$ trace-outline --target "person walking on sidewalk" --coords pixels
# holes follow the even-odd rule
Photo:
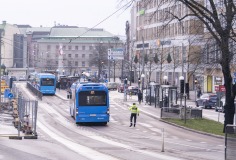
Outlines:
[[[141,91],[139,89],[138,94],[138,101],[140,105],[143,97],[143,96]]]
[[[133,123],[132,124],[134,118],[134,128],[136,124],[137,114],[139,117],[139,110],[137,106],[136,107],[136,103],[132,103],[134,104],[130,107],[129,108],[130,112],[131,110],[130,123],[130,127],[131,127]]]

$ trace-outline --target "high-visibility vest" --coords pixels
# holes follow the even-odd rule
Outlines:
[[[135,105],[133,105],[128,109],[132,112],[130,113],[134,113],[139,114],[139,110],[137,106]]]

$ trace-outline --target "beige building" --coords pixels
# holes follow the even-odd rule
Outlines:
[[[19,28],[15,25],[8,24],[6,21],[2,21],[2,24],[0,24],[1,36],[2,43],[1,44],[1,65],[5,64],[6,68],[10,68],[14,66],[13,59],[14,55],[13,50],[14,52],[14,35],[16,34],[20,34]]]
[[[185,15],[190,12],[185,6],[180,3],[167,0],[166,1],[160,0],[153,0],[149,1],[141,0],[133,4],[131,11],[131,37],[133,45],[133,56],[138,55],[139,59],[139,63],[136,64],[136,71],[138,78],[143,73],[142,71],[144,67],[146,84],[148,80],[157,82],[159,84],[163,84],[165,80],[172,85],[179,85],[179,77],[182,76],[185,78],[185,82],[189,82],[190,89],[194,89],[194,81],[196,77],[203,87],[204,83],[203,69],[201,65],[197,65],[202,56],[202,47],[205,43],[200,39],[204,34],[204,28],[202,23],[197,19],[193,17],[189,17],[181,21],[172,17],[173,14],[181,18]],[[152,63],[150,68],[150,61],[143,67],[142,59],[146,53],[151,61],[156,53],[159,61],[156,65]],[[171,58],[171,62],[166,61],[169,55]]]

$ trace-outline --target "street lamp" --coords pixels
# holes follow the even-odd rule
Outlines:
[[[141,77],[142,79],[142,93],[143,95],[144,86],[144,82],[145,74],[142,73]],[[143,96],[142,95],[142,97],[143,97]]]

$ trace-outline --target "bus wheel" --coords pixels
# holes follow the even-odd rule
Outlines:
[[[102,122],[102,125],[106,126],[107,124],[107,122]]]

